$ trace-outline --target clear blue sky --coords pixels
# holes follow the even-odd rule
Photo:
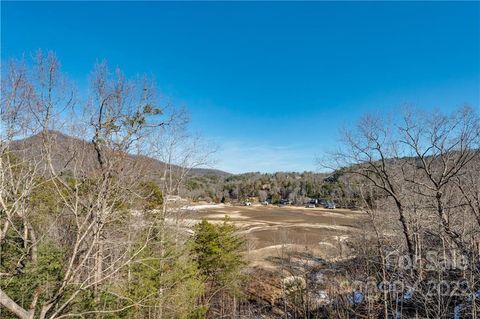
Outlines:
[[[179,105],[186,105],[191,113],[193,129],[219,145],[217,167],[231,172],[293,170],[316,170],[315,157],[333,148],[338,138],[338,129],[353,122],[363,113],[391,109],[409,102],[425,108],[437,107],[448,110],[467,103],[476,108],[480,108],[480,3],[418,2],[367,2],[306,2],[298,3],[276,2],[215,2],[201,3],[55,2],[45,3],[1,2],[1,46],[2,60],[43,49],[55,51],[61,60],[63,69],[79,83],[86,83],[87,76],[96,61],[106,59],[113,66],[119,66],[128,74],[147,73],[155,77],[163,93]]]

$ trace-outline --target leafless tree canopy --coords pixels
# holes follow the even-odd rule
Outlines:
[[[383,296],[384,317],[404,311],[403,316],[420,316],[440,318],[453,316],[454,310],[469,316],[477,317],[478,307],[474,297],[478,291],[479,245],[478,191],[480,186],[480,122],[478,112],[468,107],[463,107],[450,114],[437,111],[428,112],[410,108],[391,116],[366,116],[359,121],[358,126],[345,132],[342,147],[333,157],[336,167],[343,167],[344,179],[356,195],[361,206],[369,213],[375,236],[370,243],[378,248],[364,256],[366,260],[379,258],[376,272],[362,272],[364,276],[376,276],[382,280],[399,280],[413,289],[415,298],[409,301],[411,309],[399,305],[400,297]],[[387,257],[393,252],[409,262],[412,266],[392,269]],[[433,285],[432,277],[441,285],[444,279],[452,289],[445,295],[437,291],[438,286],[429,287],[436,293],[425,294],[427,282]],[[440,255],[447,264],[454,263],[453,269],[445,269],[441,262],[432,266],[431,255]],[[452,284],[463,280],[468,288],[463,295],[457,295]],[[468,268],[458,271],[458,255],[467,260]]]
[[[22,60],[8,62],[2,70],[1,130],[0,153],[0,240],[3,258],[0,291],[0,305],[19,318],[56,318],[113,313],[142,305],[142,300],[135,299],[118,285],[124,280],[125,273],[153,241],[162,233],[159,249],[163,256],[168,236],[164,221],[169,210],[168,203],[161,198],[178,191],[178,185],[190,168],[208,163],[210,151],[201,149],[200,142],[187,135],[186,118],[170,106],[162,106],[153,82],[145,77],[129,79],[118,69],[111,71],[105,63],[97,64],[90,76],[90,85],[86,96],[77,94],[75,87],[62,72],[58,59],[51,53],[45,55],[39,52],[33,62]],[[84,300],[89,291],[100,292],[96,295],[115,296],[119,302],[113,306],[96,307],[84,314],[78,304],[80,300]],[[171,317],[176,316],[174,311],[156,305],[152,308]],[[152,159],[166,159],[165,167],[151,166]],[[41,267],[47,267],[46,274],[55,278],[37,278]],[[173,288],[165,288],[165,301],[169,293],[178,294]],[[16,279],[18,274],[26,274],[27,281],[21,282]],[[95,297],[94,303],[106,302]]]

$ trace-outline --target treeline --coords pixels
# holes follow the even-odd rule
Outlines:
[[[261,202],[268,200],[275,204],[279,203],[281,199],[287,199],[292,203],[296,205],[304,205],[312,199],[317,199],[334,200],[340,207],[356,207],[358,204],[352,192],[343,178],[344,175],[341,169],[332,174],[308,172],[299,173],[291,172],[263,173],[256,172],[227,176],[227,177],[212,175],[198,176],[188,177],[185,184],[181,191],[182,195],[197,201],[200,200],[218,202],[241,202],[247,200],[257,200]]]

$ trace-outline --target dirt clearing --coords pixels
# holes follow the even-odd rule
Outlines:
[[[269,261],[284,254],[287,250],[294,251],[307,251],[322,258],[331,260],[345,257],[346,249],[344,241],[354,234],[362,231],[362,226],[365,215],[361,212],[342,209],[331,210],[320,208],[307,208],[287,206],[283,207],[273,206],[252,206],[248,207],[230,206],[220,206],[190,211],[186,216],[188,220],[194,223],[204,218],[212,222],[222,222],[225,216],[229,216],[232,221],[246,238],[248,243],[248,257],[251,261],[253,266],[259,266],[267,268],[276,267]]]

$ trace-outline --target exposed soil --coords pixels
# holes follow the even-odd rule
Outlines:
[[[277,268],[273,260],[289,251],[308,252],[325,259],[332,260],[344,258],[348,253],[348,249],[345,244],[345,240],[355,233],[361,232],[364,218],[364,214],[358,211],[339,209],[330,210],[321,208],[309,208],[286,206],[282,207],[272,206],[229,206],[209,207],[192,211],[186,215],[188,220],[194,223],[204,218],[212,222],[222,222],[225,216],[229,216],[231,221],[240,229],[240,233],[245,235],[248,243],[247,255],[253,266],[259,266],[263,268]]]

